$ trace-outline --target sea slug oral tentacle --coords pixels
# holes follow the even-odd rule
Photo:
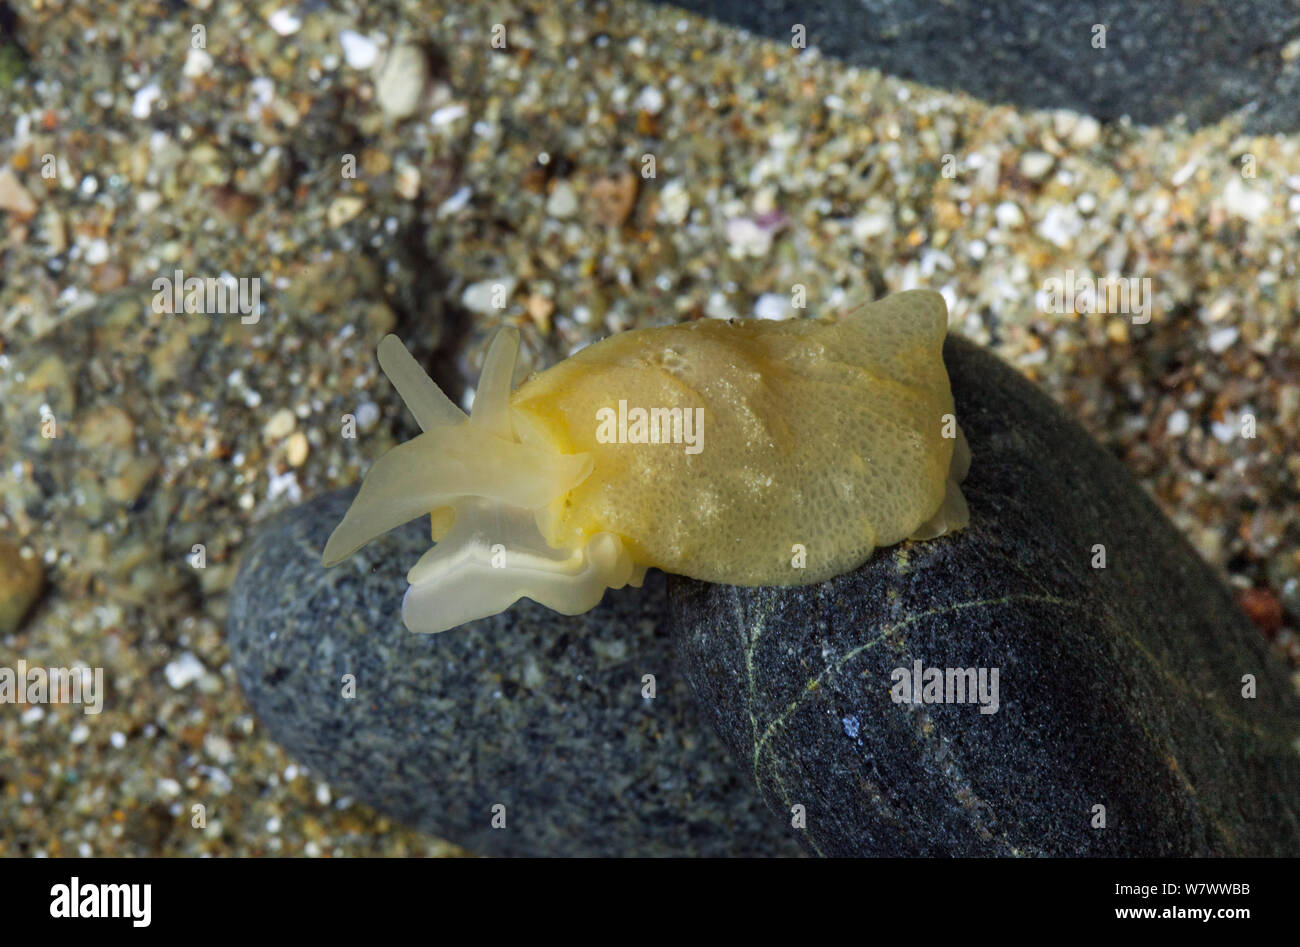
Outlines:
[[[427,374],[395,335],[389,335],[382,340],[377,351],[379,364],[422,429],[426,432],[435,427],[455,425],[466,420],[466,414],[454,404]]]

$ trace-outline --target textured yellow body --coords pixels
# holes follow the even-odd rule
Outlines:
[[[793,585],[824,580],[861,565],[875,547],[900,542],[932,518],[944,502],[954,448],[953,401],[941,350],[947,326],[946,305],[937,293],[914,290],[857,309],[841,320],[702,322],[621,333],[584,349],[521,385],[509,399],[515,434],[523,444],[568,454],[590,453],[594,473],[540,512],[537,523],[550,546],[578,549],[599,531],[620,536],[635,563],[714,582],[743,585]],[[629,409],[704,409],[699,453],[690,453],[679,443],[605,443],[597,438],[599,411],[619,412],[621,400]],[[806,561],[799,564],[799,544],[806,550]]]
[[[517,330],[501,328],[489,348],[469,415],[443,393],[394,335],[383,338],[377,350],[378,361],[423,431],[376,460],[321,555],[324,566],[335,565],[366,543],[413,518],[430,514],[434,545],[410,568],[401,617],[411,631],[434,633],[500,612],[524,596],[570,616],[588,610],[610,589],[639,585],[649,566],[723,584],[794,585],[820,581],[854,569],[879,545],[934,537],[966,525],[970,516],[959,486],[971,459],[956,420],[942,352],[947,306],[937,293],[912,290],[866,306],[838,321],[702,323],[627,332],[596,344],[510,390],[520,343]]]

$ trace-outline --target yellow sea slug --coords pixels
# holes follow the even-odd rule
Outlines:
[[[380,342],[379,363],[425,432],[381,457],[364,479],[359,494],[326,545],[322,563],[332,566],[372,539],[417,516],[431,514],[435,545],[410,569],[402,619],[411,631],[437,632],[502,611],[524,596],[569,615],[598,604],[606,589],[639,584],[649,566],[713,582],[741,585],[796,585],[821,581],[856,568],[879,546],[934,537],[967,524],[969,514],[959,487],[971,458],[957,422],[941,349],[948,319],[944,299],[932,291],[907,291],[861,307],[841,319],[707,321],[621,333],[583,349],[510,392],[519,334],[503,328],[492,341],[469,417],[449,400],[392,334]]]

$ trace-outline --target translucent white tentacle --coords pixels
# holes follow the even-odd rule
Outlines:
[[[396,335],[389,334],[380,342],[377,355],[380,366],[424,432],[436,427],[464,423],[467,416],[445,394],[422,368]]]
[[[513,439],[509,407],[512,378],[519,348],[519,331],[510,327],[504,327],[497,332],[486,355],[470,416],[470,423],[503,438]]]

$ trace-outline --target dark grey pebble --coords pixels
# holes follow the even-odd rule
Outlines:
[[[1121,465],[1029,382],[990,354],[952,337],[944,347],[958,412],[975,458],[964,489],[973,518],[969,528],[949,537],[883,549],[859,570],[818,585],[783,589],[722,587],[672,576],[669,589],[677,646],[693,689],[718,731],[778,814],[806,813],[802,839],[810,851],[825,855],[1295,855],[1300,852],[1300,705],[1285,669],[1216,578]],[[894,703],[894,669],[912,670],[918,659],[924,668],[999,668],[997,713],[970,703]],[[1242,697],[1244,675],[1254,675],[1257,697]],[[1105,568],[1094,568],[1098,545],[1105,545]]]
[[[663,576],[652,572],[644,589],[609,592],[598,609],[571,619],[525,601],[506,613],[434,636],[407,633],[399,617],[407,570],[430,545],[427,517],[394,531],[329,571],[319,565],[320,550],[354,495],[347,489],[301,505],[266,523],[246,553],[230,602],[227,637],[242,689],[267,731],[294,757],[333,784],[396,819],[482,854],[555,856],[802,855],[788,825],[764,806],[695,709],[684,680],[673,670]],[[655,675],[656,697],[643,698],[643,676]],[[504,804],[505,828],[492,828],[493,807]],[[344,698],[344,675],[356,676],[355,699]]]
[[[1300,116],[1295,106],[1300,74],[1282,53],[1295,34],[1296,10],[1290,0],[1258,0],[1249,4],[1186,3],[1181,0],[1102,0],[1086,3],[1058,0],[875,0],[862,4],[810,3],[799,0],[672,0],[672,5],[715,18],[790,47],[799,37],[793,28],[803,26],[805,45],[857,66],[874,68],[931,86],[962,89],[981,98],[1036,109],[1073,109],[1115,122],[1125,115],[1142,124],[1165,124],[1183,116],[1191,126],[1214,123],[1241,108],[1247,129],[1254,133],[1296,130]],[[1054,68],[1046,64],[1064,56],[1080,68]]]

